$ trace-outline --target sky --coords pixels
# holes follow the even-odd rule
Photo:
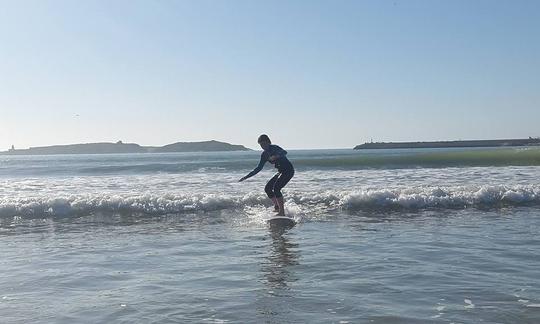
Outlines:
[[[290,149],[330,148],[349,148],[367,141],[416,141],[539,137],[540,130],[540,1],[470,0],[385,1],[301,0],[277,1],[234,0],[154,1],[114,0],[58,1],[0,0],[0,150],[59,144],[124,141],[146,145],[163,145],[179,141],[217,140],[257,148],[256,137],[265,132],[277,144]]]

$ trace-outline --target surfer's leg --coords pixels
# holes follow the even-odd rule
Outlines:
[[[274,204],[274,212],[278,212],[279,214],[279,207],[278,198],[274,197],[273,196],[272,200]]]
[[[273,190],[274,196],[278,198],[283,197],[281,190],[290,180],[294,175],[294,170],[290,170],[292,171],[286,171],[282,173],[278,174],[278,176],[276,180],[273,185]]]
[[[278,208],[278,212],[277,216],[285,216],[284,207],[284,201],[283,197],[276,197],[277,204]]]
[[[281,173],[277,179],[274,184],[273,191],[275,195],[278,207],[278,215],[281,216],[285,216],[284,209],[284,201],[283,196],[281,192],[281,190],[290,180],[294,175],[294,170],[292,170]]]
[[[280,174],[279,173],[269,180],[265,187],[265,191],[268,197],[273,200],[274,205],[274,209],[277,211],[279,211],[279,207],[278,203],[276,199],[276,196],[274,192],[274,187],[277,180]]]

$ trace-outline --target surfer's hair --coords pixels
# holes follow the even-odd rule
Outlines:
[[[263,142],[266,142],[271,144],[271,140],[270,139],[267,135],[263,134],[258,137],[258,142],[259,144]]]

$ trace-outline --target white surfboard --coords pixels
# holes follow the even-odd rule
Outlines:
[[[295,224],[296,226],[296,221],[292,218],[285,216],[275,216],[268,219],[267,222],[271,227],[275,227],[292,228]]]

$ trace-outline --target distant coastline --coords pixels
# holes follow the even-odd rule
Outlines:
[[[464,148],[469,147],[493,147],[516,146],[540,146],[540,138],[534,138],[530,137],[527,139],[511,139],[489,140],[470,140],[448,141],[415,142],[368,142],[354,147],[355,150],[364,149],[385,149],[408,148],[445,148],[460,147]]]
[[[212,141],[192,142],[179,142],[158,147],[144,146],[133,143],[124,143],[121,141],[114,143],[103,142],[105,143],[91,143],[64,145],[59,145],[39,147],[33,147],[26,149],[16,149],[13,147],[7,151],[0,152],[0,155],[43,155],[66,154],[109,154],[132,153],[154,153],[177,152],[204,152],[227,151],[248,151],[252,150],[241,145],[237,145],[211,140]]]

